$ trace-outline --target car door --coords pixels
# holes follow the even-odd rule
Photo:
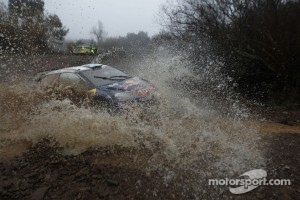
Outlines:
[[[68,98],[74,102],[78,102],[82,100],[86,97],[87,91],[89,90],[89,86],[88,83],[77,74],[75,73],[67,72],[65,73],[61,73],[59,77],[59,90],[63,96]]]
[[[49,95],[53,93],[55,93],[55,91],[58,85],[58,82],[59,74],[49,74],[51,75],[47,75],[41,79],[40,83],[41,89]]]

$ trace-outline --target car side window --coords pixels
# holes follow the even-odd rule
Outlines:
[[[77,92],[85,92],[90,89],[91,89],[91,86],[84,80],[78,75],[73,73],[69,73],[70,72],[66,73],[62,73],[59,78],[59,88],[61,89],[65,89],[65,88],[70,86],[71,88]]]
[[[68,86],[74,86],[79,84],[81,80],[79,76],[73,73],[62,73],[59,78],[59,84],[65,87]]]
[[[50,74],[52,75],[48,75],[41,79],[41,87],[44,88],[48,88],[55,87],[55,83],[56,85],[58,81],[58,74]]]

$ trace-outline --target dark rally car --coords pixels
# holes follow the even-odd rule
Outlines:
[[[63,98],[67,97],[75,103],[79,103],[86,99],[95,104],[117,107],[121,107],[124,105],[129,105],[133,103],[150,104],[156,99],[154,93],[156,89],[154,85],[148,81],[138,77],[132,77],[121,71],[107,65],[97,64],[88,64],[85,65],[60,69],[43,73],[39,75],[38,81],[40,81],[43,90],[52,94],[55,94]]]

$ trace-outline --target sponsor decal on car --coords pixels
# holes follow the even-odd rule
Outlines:
[[[146,96],[150,93],[155,90],[155,88],[153,84],[149,84],[148,86],[144,88],[131,91],[131,93],[136,94],[141,98],[145,97]]]
[[[133,79],[126,80],[123,84],[123,88],[127,90],[130,86],[138,85],[137,84],[141,81],[137,78],[133,78]]]

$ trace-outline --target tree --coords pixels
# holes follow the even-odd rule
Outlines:
[[[62,23],[58,16],[55,14],[51,14],[44,19],[46,20],[45,22],[47,26],[48,31],[47,32],[49,39],[49,41],[62,41],[68,32],[69,30],[65,28]]]
[[[8,9],[10,18],[12,23],[16,26],[25,26],[29,24],[29,23],[33,23],[39,21],[43,17],[44,9],[44,1],[42,0],[9,0],[8,5]]]
[[[102,41],[103,41],[105,36],[106,36],[106,31],[105,33],[104,27],[101,21],[99,19],[97,26],[94,26],[91,31],[91,34],[95,36],[97,43],[97,44],[99,48]]]
[[[226,59],[227,64],[223,69],[238,80],[243,80],[240,85],[249,85],[249,88],[253,88],[253,84],[260,84],[267,83],[271,85],[274,90],[278,90],[282,94],[286,94],[299,90],[300,81],[299,67],[300,63],[300,20],[300,1],[270,0],[184,0],[179,2],[172,7],[165,6],[163,9],[167,23],[165,25],[173,36],[190,44],[194,52],[194,58],[197,59],[198,53],[196,52],[201,52],[200,45],[195,45],[198,41],[205,40],[210,41],[212,47],[214,47],[214,51]]]
[[[1,20],[0,29],[2,33],[3,37],[0,38],[1,46],[8,50],[10,49],[12,53],[13,52],[17,52],[29,54],[44,53],[51,48],[52,48],[54,43],[61,43],[68,31],[62,24],[58,16],[54,14],[50,15],[44,14],[44,0],[9,0],[8,5],[8,9],[1,6],[0,17],[7,20]]]
[[[2,2],[0,2],[0,23],[2,23],[7,20],[7,12],[6,11],[7,9],[4,3]]]

